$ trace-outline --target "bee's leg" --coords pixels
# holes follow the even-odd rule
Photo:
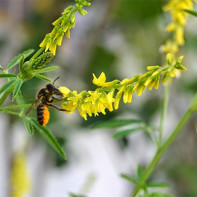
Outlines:
[[[60,111],[67,111],[67,112],[69,111],[61,108],[59,108],[51,104],[49,104],[46,106],[52,107]]]
[[[25,116],[28,116],[31,112],[34,107],[36,107],[36,106],[38,103],[38,101],[35,101],[28,110],[25,114]]]

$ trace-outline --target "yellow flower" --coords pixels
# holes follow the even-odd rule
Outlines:
[[[54,42],[49,45],[49,49],[55,56],[56,52],[57,44],[55,44],[55,42]]]
[[[169,45],[166,44],[163,48],[163,51],[166,52],[176,52],[176,51],[178,47],[184,44],[184,31],[183,27],[186,25],[186,21],[188,16],[188,13],[187,13],[183,10],[186,9],[192,10],[194,6],[194,2],[191,0],[170,0],[166,6],[163,7],[164,11],[169,11],[172,17],[172,22],[167,26],[166,31],[169,32],[174,32],[175,35],[173,40],[174,40],[177,45],[178,46],[173,46],[169,48],[168,49]]]
[[[26,161],[26,157],[24,153],[25,152],[20,152],[15,155],[11,172],[11,193],[10,197],[25,197],[28,191],[30,191],[31,187],[30,175],[29,174],[27,165]]]
[[[112,103],[116,100],[113,98],[114,92],[113,88],[107,95],[107,102],[106,107],[107,107],[109,111],[113,111],[113,107]]]
[[[75,105],[76,105],[80,98],[81,100],[82,96],[81,95],[76,92],[78,91],[73,91],[73,95],[75,95],[73,97],[69,97],[68,100],[70,101]]]
[[[65,112],[68,113],[73,113],[75,110],[77,106],[75,103],[75,106],[72,102],[66,101],[65,100],[62,104],[62,108],[68,111]]]
[[[87,115],[86,111],[83,110],[83,105],[78,105],[78,110],[81,116],[86,120],[87,120]]]
[[[174,22],[170,23],[166,28],[167,33],[168,32],[172,32],[175,31],[176,27],[176,23]]]
[[[85,98],[85,102],[92,102],[90,103],[95,104],[96,100],[98,99],[101,94],[102,93],[98,93],[95,91],[96,92],[90,91],[87,92],[91,95],[89,97]]]
[[[74,112],[78,104],[78,101],[83,97],[79,94],[77,94],[77,91],[73,91],[73,96],[69,97],[68,97],[66,101],[63,101],[62,106],[63,109],[67,110],[66,113],[70,113]],[[60,87],[60,91],[64,94],[65,97],[67,97],[69,92],[69,91],[70,90],[65,87]]]
[[[86,113],[90,116],[92,116],[93,110],[92,112],[93,108],[91,107],[92,105],[90,102],[86,102],[81,105],[82,112],[83,110],[85,114]]]
[[[127,87],[124,92],[123,97],[123,102],[126,103],[128,102],[129,88]]]
[[[112,90],[106,95],[102,95],[99,99],[99,101],[102,105],[99,106],[99,111],[103,111],[106,107],[109,111],[113,111],[113,102],[116,100],[113,98],[114,92],[114,90]]]
[[[184,43],[184,33],[183,28],[179,26],[178,28],[177,26],[176,34],[176,38],[177,42],[179,45],[183,45]]]
[[[106,82],[106,77],[104,72],[102,72],[100,76],[97,78],[96,77],[94,73],[93,76],[93,82],[92,80],[93,84],[94,84],[98,86],[105,87],[110,87],[116,84],[117,82],[118,84],[118,80],[115,80],[111,82]]]
[[[178,44],[176,42],[168,41],[167,42],[167,43],[161,47],[161,50],[166,53],[176,53],[178,50]]]
[[[66,87],[59,87],[58,89],[60,90],[64,97],[67,97],[68,93],[70,93],[70,89],[69,89]]]
[[[62,40],[64,35],[63,31],[57,38],[57,42],[56,40],[58,46],[61,46]]]
[[[158,76],[154,84],[155,89],[158,89],[159,88],[159,84],[160,76]]]
[[[114,105],[115,110],[117,110],[119,107],[119,103],[122,96],[122,93],[118,94],[117,94],[115,98]]]
[[[168,53],[166,56],[166,60],[168,63],[165,67],[155,66],[151,66],[147,67],[148,72],[142,75],[137,75],[129,79],[125,79],[118,83],[117,84],[118,79],[111,82],[106,82],[106,77],[103,72],[97,79],[93,73],[93,83],[103,88],[98,88],[94,91],[83,91],[79,93],[76,91],[71,92],[68,88],[64,87],[60,87],[59,90],[64,94],[64,99],[62,102],[62,108],[70,112],[74,112],[76,108],[77,108],[81,116],[87,121],[87,115],[92,116],[93,113],[96,117],[100,113],[106,114],[106,109],[113,111],[114,109],[118,109],[120,100],[123,96],[123,102],[128,103],[132,102],[133,91],[134,93],[135,89],[137,94],[140,97],[141,93],[146,89],[147,85],[150,91],[154,86],[157,90],[159,87],[160,75],[162,75],[162,83],[166,83],[165,82],[168,76],[174,77],[177,72],[176,70],[180,71],[181,70],[187,70],[181,63],[183,59],[182,56],[175,60],[174,54]],[[117,91],[116,95],[113,94]]]
[[[157,70],[161,67],[157,65],[155,66],[147,66],[147,70],[150,71],[152,71]]]
[[[129,85],[124,92],[123,97],[123,102],[126,103],[131,103],[132,102],[133,90],[134,92],[133,87],[134,86]]]

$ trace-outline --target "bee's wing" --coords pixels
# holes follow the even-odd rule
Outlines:
[[[37,99],[28,110],[25,114],[27,117],[29,115],[34,107],[36,108],[39,102]]]

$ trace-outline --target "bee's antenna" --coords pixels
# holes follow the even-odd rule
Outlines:
[[[60,78],[60,76],[56,78],[53,82],[53,84],[54,84],[56,80]]]

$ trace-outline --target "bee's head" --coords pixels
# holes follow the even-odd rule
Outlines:
[[[47,90],[52,94],[58,95],[62,95],[62,94],[58,88],[53,84],[49,84],[47,85],[46,86]]]

